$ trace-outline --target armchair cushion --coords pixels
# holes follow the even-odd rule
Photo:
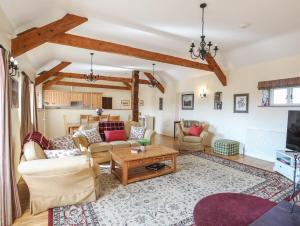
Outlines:
[[[43,150],[42,149],[38,144],[32,141],[31,141],[24,144],[23,149],[25,159],[28,161],[42,159],[46,159],[46,157]]]
[[[189,135],[192,136],[199,136],[203,130],[204,128],[204,126],[203,125],[197,126],[194,124],[193,123],[192,127],[189,128]]]
[[[198,136],[184,136],[183,139],[184,142],[195,143],[201,143],[202,142],[202,138]]]

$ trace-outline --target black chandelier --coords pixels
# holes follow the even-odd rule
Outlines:
[[[154,78],[150,80],[150,87],[155,88],[157,86],[158,82],[155,78],[155,68],[154,70],[155,66],[155,63],[152,64],[153,68],[152,73],[153,77]]]
[[[90,73],[84,75],[86,80],[86,81],[91,82],[95,82],[99,76],[100,75],[96,75],[94,74],[93,65],[93,57],[94,53],[90,53],[91,57],[91,66]]]
[[[207,5],[206,3],[202,3],[200,6],[200,7],[202,10],[202,30],[201,41],[199,47],[194,52],[195,45],[193,41],[191,45],[189,51],[191,55],[192,60],[193,59],[195,59],[202,58],[200,59],[204,60],[207,53],[211,54],[213,58],[214,57],[216,56],[217,52],[219,49],[217,45],[216,44],[214,48],[212,48],[213,46],[213,45],[211,41],[208,42],[208,45],[205,40],[204,29],[204,9],[205,9]],[[211,51],[212,50],[215,52],[212,55]]]
[[[18,72],[19,68],[18,69],[18,64],[17,60],[16,60],[12,57],[10,57],[9,64],[9,75],[12,76],[16,76]]]

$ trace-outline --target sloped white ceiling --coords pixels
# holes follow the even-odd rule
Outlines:
[[[71,33],[114,42],[145,49],[173,55],[189,59],[188,51],[191,40],[198,42],[201,30],[201,12],[199,6],[202,1],[194,0],[92,0],[87,1],[77,0],[28,0],[24,1],[16,0],[0,0],[0,6],[10,21],[16,34],[30,28],[44,25],[60,18],[67,13],[88,17],[89,21],[70,31]],[[237,55],[238,49],[244,49],[248,46],[255,48],[256,43],[299,30],[300,19],[299,15],[300,1],[296,0],[281,1],[277,0],[206,0],[208,7],[206,11],[206,33],[208,40],[212,40],[220,46],[220,55],[218,59],[223,66],[234,65],[230,60],[231,52],[235,52],[234,57],[241,61],[247,62],[247,54]],[[51,44],[45,44],[25,54],[27,54],[37,72],[46,69],[50,65],[63,60],[74,62],[66,70],[76,72],[89,71],[89,51],[81,49]],[[98,73],[125,74],[134,69],[151,70],[153,62],[136,58],[97,52],[95,56],[95,68]],[[205,72],[161,63],[157,63],[156,70],[163,71],[178,80],[187,76],[199,76],[208,72]],[[242,29],[238,26],[243,23],[251,24],[248,29]],[[288,45],[293,43],[282,43]]]

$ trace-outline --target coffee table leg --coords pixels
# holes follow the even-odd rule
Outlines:
[[[176,155],[173,155],[172,158],[172,166],[173,172],[176,172]]]
[[[128,184],[128,168],[127,163],[124,163],[122,166],[122,183],[124,186]]]
[[[111,172],[115,171],[115,162],[112,158],[111,161]]]

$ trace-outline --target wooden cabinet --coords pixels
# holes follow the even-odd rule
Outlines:
[[[65,91],[51,90],[45,90],[44,93],[44,103],[49,106],[70,106],[70,92]]]
[[[94,93],[74,92],[67,91],[51,90],[44,90],[44,103],[48,106],[59,106],[57,107],[65,106],[70,107],[71,105],[71,101],[82,102],[84,108],[88,108],[95,109],[101,107],[102,107],[102,93]]]

